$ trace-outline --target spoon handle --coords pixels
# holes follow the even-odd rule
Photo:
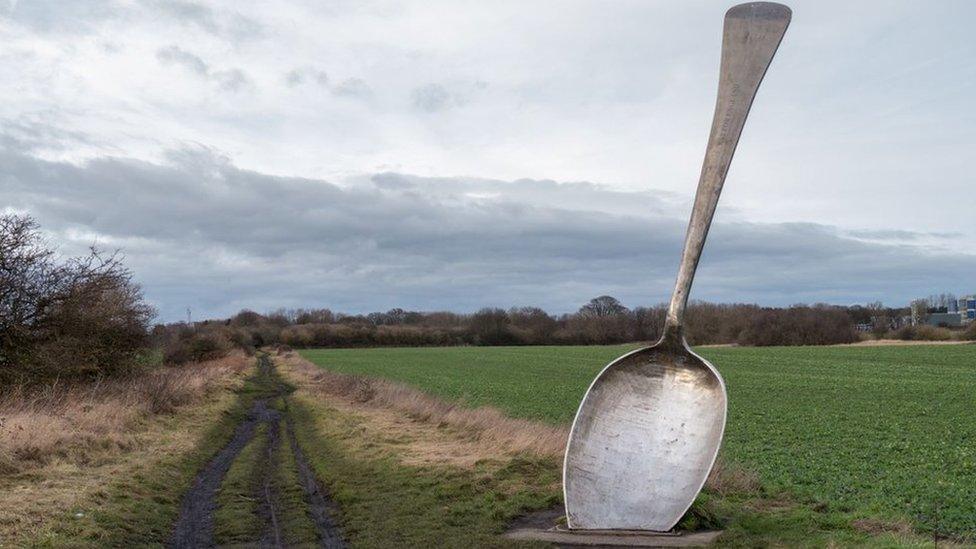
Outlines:
[[[727,172],[756,92],[786,30],[791,18],[791,9],[780,4],[765,2],[751,2],[732,7],[725,16],[719,86],[715,112],[691,217],[687,231],[684,250],[665,325],[665,337],[680,332],[690,289]]]

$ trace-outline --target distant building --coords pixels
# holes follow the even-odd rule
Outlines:
[[[962,326],[963,321],[963,317],[959,312],[951,313],[945,312],[947,313],[931,313],[926,316],[925,320],[925,324],[940,327],[948,327],[950,328]]]
[[[951,327],[960,327],[972,322],[976,321],[976,294],[961,297],[957,300],[951,300],[945,307],[924,309],[924,301],[916,300],[911,303],[911,313],[910,322],[913,326],[923,324],[932,326]]]
[[[976,320],[976,295],[968,295],[959,300],[959,309],[967,321],[971,321]]]

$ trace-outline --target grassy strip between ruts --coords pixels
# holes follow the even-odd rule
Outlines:
[[[214,541],[221,545],[242,543],[259,539],[262,532],[262,523],[255,519],[258,511],[260,474],[263,456],[262,451],[267,443],[267,424],[262,424],[257,427],[253,438],[242,450],[228,471],[217,495],[217,509],[214,514]]]
[[[331,374],[319,378],[293,359],[279,360],[283,374],[299,388],[289,400],[300,441],[341,508],[344,530],[354,546],[369,547],[442,545],[511,546],[512,542],[499,537],[512,517],[526,511],[548,508],[560,502],[560,463],[557,455],[540,455],[525,451],[517,453],[491,452],[479,459],[416,459],[426,449],[450,456],[443,446],[453,444],[468,454],[485,450],[477,441],[480,434],[447,416],[425,417],[421,413],[407,419],[409,404],[398,410],[388,399],[378,398],[371,380],[361,378],[355,383],[347,383]],[[766,490],[756,482],[741,482],[735,477],[749,474],[725,463],[726,471],[720,471],[683,521],[684,528],[719,525],[726,530],[717,544],[736,547],[769,546],[810,547],[864,545],[890,547],[932,546],[930,540],[913,534],[903,523],[868,519],[843,511],[799,503],[787,492]],[[390,422],[376,406],[389,408],[386,415],[399,416],[399,422]],[[335,386],[351,387],[349,395],[336,394]],[[404,403],[412,399],[401,389]]]
[[[274,461],[277,465],[274,478],[278,507],[278,518],[284,544],[289,547],[304,546],[309,546],[315,543],[317,539],[317,534],[315,526],[309,516],[304,494],[300,485],[295,457],[290,447],[285,420],[279,423],[279,443],[275,453]]]

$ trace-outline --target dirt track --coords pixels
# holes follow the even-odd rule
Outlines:
[[[276,468],[280,465],[275,458],[280,443],[279,428],[283,413],[268,407],[268,398],[256,399],[246,416],[236,427],[232,438],[197,475],[191,487],[182,499],[179,516],[169,546],[180,549],[214,547],[214,514],[217,508],[216,496],[227,473],[241,452],[254,437],[258,425],[263,422],[267,424],[268,441],[262,451],[261,481],[256,519],[263,525],[261,537],[248,544],[260,547],[284,547],[274,483]],[[336,508],[318,482],[311,467],[297,442],[292,424],[285,414],[285,422],[289,448],[294,456],[307,513],[315,526],[320,546],[332,549],[346,547],[334,520]],[[267,356],[263,355],[258,358],[260,375],[270,376],[274,366]],[[282,389],[276,396],[286,398]]]

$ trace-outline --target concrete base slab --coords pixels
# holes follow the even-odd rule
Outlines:
[[[506,539],[549,542],[560,546],[579,547],[679,547],[699,547],[711,544],[722,532],[714,531],[687,533],[666,533],[639,531],[599,530],[571,530],[556,527],[547,529],[537,528],[518,528],[505,534]]]

